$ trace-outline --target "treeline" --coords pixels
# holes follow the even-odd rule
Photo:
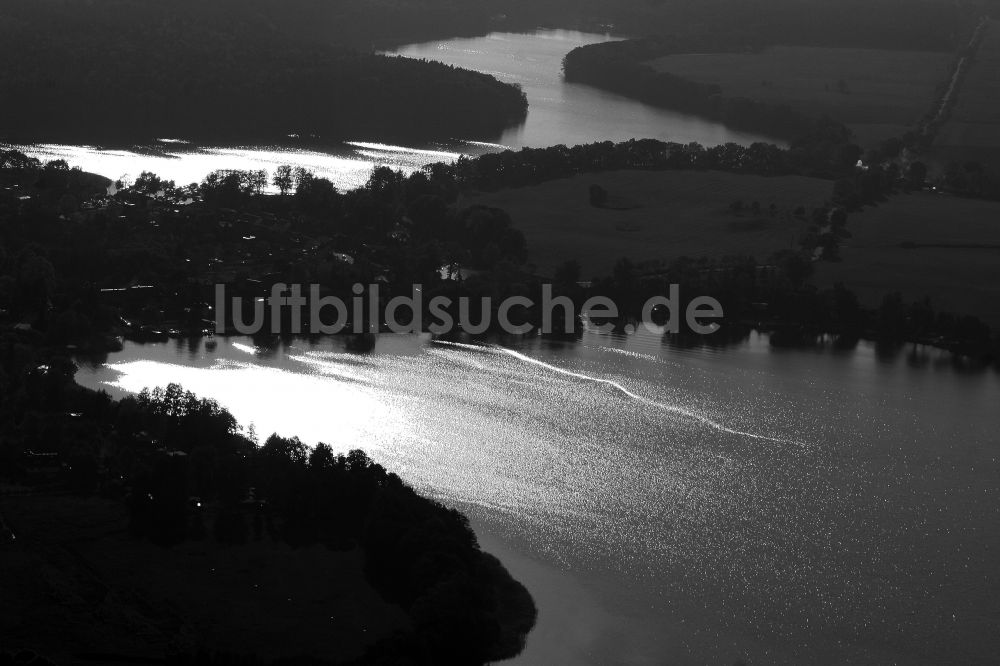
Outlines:
[[[792,174],[833,179],[853,176],[858,159],[862,156],[862,150],[851,142],[849,130],[836,122],[825,120],[812,123],[809,132],[784,149],[769,143],[758,142],[748,146],[730,143],[709,147],[694,142],[686,144],[649,139],[631,140],[619,143],[605,142],[568,147],[563,145],[486,154],[476,158],[461,157],[454,164],[437,164],[432,167],[439,179],[452,180],[457,188],[487,190],[526,186],[583,173],[632,169],[655,170],[715,170],[769,176]]]
[[[210,141],[284,141],[290,134],[325,141],[376,136],[387,139],[453,137],[493,137],[524,118],[527,104],[522,91],[487,75],[437,63],[386,57],[336,46],[336,41],[300,40],[276,18],[278,3],[257,3],[264,8],[256,14],[238,3],[170,3],[161,8],[136,0],[108,0],[94,3],[61,2],[5,3],[0,10],[0,56],[6,65],[0,75],[0,134],[8,140],[30,142],[51,140],[126,143],[171,136]]]
[[[731,35],[714,35],[710,38],[654,37],[589,45],[574,49],[564,59],[564,72],[567,81],[583,83],[621,94],[653,105],[711,118],[734,128],[752,131],[787,140],[798,138],[809,131],[816,120],[785,105],[773,104],[740,97],[725,97],[718,85],[698,82],[658,70],[649,62],[664,55],[692,52],[726,52],[737,53],[761,47],[760,42],[735,33]]]
[[[901,139],[889,139],[879,146],[865,151],[852,142],[849,130],[839,123],[826,119],[812,123],[808,132],[783,149],[771,143],[758,142],[747,146],[729,143],[706,147],[696,142],[683,144],[652,139],[631,140],[619,143],[605,142],[566,147],[562,145],[486,154],[475,158],[461,157],[452,164],[438,163],[427,168],[433,184],[443,194],[467,190],[487,191],[536,185],[550,180],[582,174],[619,170],[712,170],[763,176],[794,175],[828,179],[834,182],[833,202],[850,210],[878,202],[894,192],[920,190],[929,185],[927,166],[922,162],[900,160],[906,145]],[[990,182],[987,168],[970,162],[964,168],[954,164],[945,179],[932,183],[948,191],[960,186],[981,188]]]
[[[618,326],[640,321],[642,304],[650,298],[667,294],[672,284],[678,285],[682,301],[678,310],[683,313],[692,297],[706,295],[719,300],[725,313],[720,331],[708,336],[693,335],[683,324],[677,340],[688,344],[721,345],[744,338],[752,328],[770,331],[772,346],[811,346],[831,336],[839,347],[851,348],[864,338],[892,347],[912,342],[944,348],[983,364],[1000,363],[1000,333],[975,316],[935,310],[927,299],[907,303],[898,293],[887,293],[877,308],[864,308],[855,293],[842,284],[822,290],[809,282],[815,266],[806,254],[784,250],[761,261],[752,257],[738,256],[716,259],[682,257],[667,264],[655,261],[637,264],[623,258],[617,262],[611,274],[597,279],[585,290],[566,279],[556,280],[558,291],[581,302],[596,295],[612,298],[623,310]],[[559,268],[558,275],[572,276],[579,271],[571,264]]]

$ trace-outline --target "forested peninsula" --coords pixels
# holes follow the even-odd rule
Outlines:
[[[36,3],[6,4],[0,10],[0,57],[6,65],[0,75],[0,140],[15,142],[65,141],[110,144],[142,143],[166,136],[205,142],[280,142],[295,134],[318,142],[377,137],[381,140],[492,137],[525,118],[527,103],[522,91],[487,75],[432,62],[383,56],[333,32],[327,40],[306,32],[303,26],[282,24],[276,3],[185,3],[188,11],[130,0],[112,0],[100,3],[68,3],[46,0]]]

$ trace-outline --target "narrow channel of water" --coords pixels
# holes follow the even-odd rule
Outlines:
[[[562,78],[562,58],[578,46],[612,39],[604,35],[558,30],[540,30],[533,33],[495,33],[482,37],[445,40],[404,46],[391,54],[429,59],[491,74],[503,81],[521,85],[528,96],[529,112],[526,122],[497,137],[455,136],[451,141],[400,146],[386,143],[384,137],[361,137],[345,142],[300,141],[290,146],[196,146],[177,138],[165,138],[139,150],[106,149],[101,147],[48,144],[16,147],[44,161],[63,159],[73,166],[116,180],[125,177],[131,179],[148,170],[180,185],[201,181],[209,172],[219,169],[264,169],[271,173],[282,163],[305,167],[330,180],[341,190],[363,186],[373,167],[385,165],[411,172],[431,162],[455,160],[460,154],[477,155],[506,148],[539,147],[646,138],[655,138],[686,143],[695,141],[709,146],[729,142],[748,144],[767,138],[733,130],[715,122],[656,108],[587,86],[567,83]]]

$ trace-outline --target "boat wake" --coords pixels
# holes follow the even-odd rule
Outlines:
[[[660,402],[634,392],[618,382],[613,380],[589,375],[568,370],[525,355],[511,349],[499,345],[481,346],[439,341],[435,343],[464,349],[497,353],[506,355],[525,363],[532,364],[561,375],[610,387],[635,401],[695,422],[719,432],[755,440],[795,446],[802,448],[809,448],[806,443],[794,440],[769,436],[731,428],[700,413],[678,406]]]

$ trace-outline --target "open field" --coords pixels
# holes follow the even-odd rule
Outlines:
[[[3,498],[0,509],[17,536],[16,544],[0,544],[0,644],[5,648],[32,648],[61,664],[92,663],[154,663],[162,659],[172,640],[189,649],[201,645],[232,654],[256,653],[260,658],[288,657],[270,652],[277,646],[300,654],[349,659],[359,656],[369,644],[406,625],[406,617],[400,608],[387,604],[365,581],[361,551],[334,552],[320,546],[295,550],[266,538],[227,548],[210,539],[164,548],[126,536],[127,519],[122,503],[64,495],[30,495]],[[103,654],[101,659],[80,657],[89,654]]]
[[[1000,167],[1000,21],[991,21],[975,58],[958,93],[958,97],[949,120],[942,128],[935,142],[933,156],[943,164],[952,161],[965,162],[974,160]]]
[[[850,217],[847,227],[854,237],[846,240],[841,252],[843,261],[838,263],[819,262],[814,280],[823,287],[840,281],[857,293],[865,305],[877,306],[885,294],[898,290],[907,300],[916,300],[928,295],[935,310],[976,315],[994,327],[1000,327],[1000,203],[921,193],[893,197],[889,202]]]
[[[954,57],[948,53],[934,52],[778,46],[752,54],[689,54],[665,56],[651,62],[657,69],[699,82],[719,84],[725,97],[744,97],[768,103],[784,103],[801,112],[814,116],[828,115],[850,127],[861,145],[871,146],[887,138],[903,134],[933,107],[939,86],[946,85],[951,77]]]
[[[510,212],[514,225],[526,234],[530,255],[529,260],[545,272],[572,258],[580,262],[584,278],[609,274],[616,260],[625,256],[633,260],[672,259],[685,256],[753,255],[762,260],[775,251],[795,247],[806,224],[788,213],[802,205],[808,210],[828,199],[832,191],[832,182],[793,176],[772,178],[716,172],[684,171],[620,171],[583,175],[527,187],[471,196],[465,203],[495,206]],[[619,209],[595,208],[589,204],[589,188],[593,183],[605,188]],[[739,199],[748,207],[757,200],[765,211],[758,217],[748,211],[738,216],[728,206]],[[778,206],[778,215],[772,217],[766,212],[772,202]]]

